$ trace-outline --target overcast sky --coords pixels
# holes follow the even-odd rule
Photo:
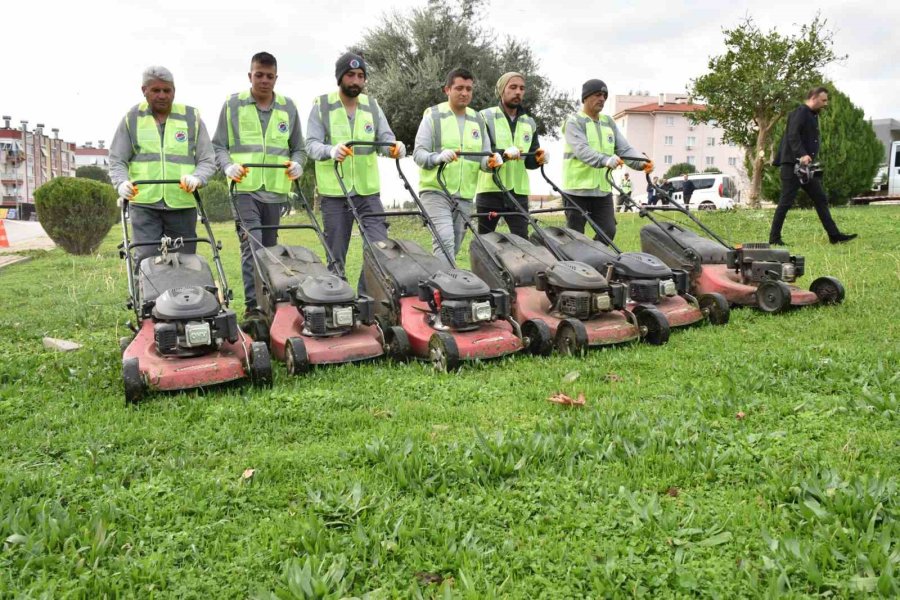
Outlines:
[[[248,58],[261,49],[273,53],[280,63],[277,90],[296,99],[304,125],[314,96],[335,89],[334,62],[346,47],[360,40],[366,30],[377,25],[385,12],[425,6],[425,0],[317,2],[308,3],[273,0],[257,4],[224,0],[188,2],[137,2],[133,0],[72,2],[53,1],[46,3],[23,1],[8,3],[0,10],[0,20],[4,25],[0,113],[12,116],[15,126],[22,119],[60,129],[60,137],[76,142],[111,140],[115,127],[128,108],[140,100],[140,73],[149,64],[165,64],[176,75],[176,101],[198,106],[211,133],[226,95],[247,87]],[[762,3],[739,1],[556,3],[532,0],[489,1],[486,19],[500,35],[524,36],[539,56],[542,69],[559,89],[577,94],[585,78],[604,78],[612,95],[647,89],[650,93],[683,91],[689,80],[706,72],[708,58],[723,51],[721,28],[734,26],[750,14],[764,30],[774,26],[789,34],[813,18],[816,5],[835,33],[835,52],[850,55],[846,61],[828,68],[827,74],[870,118],[900,117],[900,63],[897,59],[900,2],[844,1]]]

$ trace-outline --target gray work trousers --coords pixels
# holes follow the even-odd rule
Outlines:
[[[583,209],[609,239],[613,241],[616,234],[616,227],[615,210],[611,193],[603,196],[578,196],[567,194],[566,199],[566,207],[570,206],[572,201]],[[587,222],[584,216],[578,211],[566,211],[567,227],[583,233]],[[595,235],[594,239],[601,240],[600,235]]]
[[[345,276],[345,270],[346,258],[354,224],[354,219],[345,197],[321,196],[321,209],[324,231],[329,250]],[[366,218],[366,215],[385,212],[379,194],[362,196],[354,195],[350,197],[363,222],[368,238],[372,242],[387,240],[387,223],[384,216]],[[357,287],[360,294],[365,293],[365,285],[361,271]]]
[[[444,193],[430,190],[420,191],[420,199],[437,232],[437,238],[433,239],[432,250],[434,255],[446,262],[446,257],[441,250],[441,246],[446,249],[447,253],[454,258],[459,254],[466,232],[464,218],[469,216],[472,212],[472,201],[456,198],[456,209],[451,208],[451,204]],[[452,268],[453,264],[447,264],[448,268]]]
[[[189,208],[172,210],[149,208],[131,202],[128,208],[132,231],[132,242],[156,242],[151,246],[141,246],[134,249],[135,268],[137,272],[142,259],[160,254],[159,241],[164,235],[173,239],[180,238],[196,238],[197,208]],[[187,242],[179,249],[172,248],[168,250],[189,253],[196,253],[196,242]]]
[[[258,230],[251,230],[255,226],[279,226],[283,203],[268,203],[257,200],[248,194],[237,194],[234,199],[239,213],[236,217],[236,224],[238,236],[240,241],[242,278],[244,287],[245,309],[252,309],[257,307],[254,273],[254,262],[251,253],[265,247],[271,247],[277,244],[278,236],[278,230],[274,229]]]

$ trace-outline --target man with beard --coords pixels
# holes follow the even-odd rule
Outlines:
[[[535,120],[526,112],[522,105],[526,89],[524,76],[516,72],[509,72],[502,75],[497,82],[496,91],[499,98],[499,105],[481,111],[492,147],[503,153],[504,162],[499,167],[498,175],[505,188],[514,194],[519,205],[527,211],[530,185],[527,170],[536,169],[548,162],[547,152],[540,148]],[[480,173],[478,182],[476,200],[477,213],[512,212],[518,209],[494,182],[492,173]],[[524,238],[528,237],[528,220],[523,215],[505,215],[504,219],[511,233]],[[499,221],[499,217],[488,215],[478,217],[478,233],[488,233],[495,230]],[[521,153],[535,154],[522,160]]]
[[[600,114],[608,97],[608,89],[605,83],[598,79],[590,79],[582,85],[582,110],[567,117],[562,127],[564,139],[563,178],[562,187],[568,198],[566,202],[574,202],[589,214],[592,219],[611,241],[617,232],[611,185],[606,176],[609,170],[620,167],[625,162],[617,155],[640,156],[623,136],[610,116]],[[586,221],[580,212],[566,211],[567,227],[583,233]],[[653,162],[628,161],[631,168],[649,173],[653,170]]]
[[[353,218],[334,170],[335,161],[342,164],[344,183],[348,190],[350,198],[364,220],[364,224],[372,242],[387,239],[387,225],[384,217],[365,218],[367,214],[385,212],[380,197],[380,180],[375,151],[395,159],[406,156],[406,149],[403,143],[397,140],[376,100],[362,93],[367,79],[366,64],[361,56],[347,52],[336,61],[335,75],[340,89],[316,98],[308,119],[306,144],[309,156],[316,161],[315,170],[326,239],[331,253],[342,266],[345,261],[353,226]],[[348,147],[344,144],[349,141],[393,142],[391,147],[376,148],[369,146]],[[361,274],[358,288],[363,292],[363,278]]]
[[[786,129],[773,165],[780,166],[780,177],[782,186],[781,195],[773,217],[768,243],[775,245],[786,245],[781,238],[781,230],[788,211],[793,204],[799,189],[802,188],[812,200],[821,223],[826,231],[832,244],[843,243],[856,238],[858,234],[845,234],[840,232],[831,216],[826,195],[819,177],[809,176],[799,169],[808,167],[814,162],[820,146],[818,115],[828,104],[828,90],[824,87],[816,87],[808,92],[806,102],[789,114]]]
[[[413,159],[420,168],[420,198],[438,234],[433,241],[433,253],[440,258],[444,258],[441,245],[452,258],[459,253],[465,234],[463,215],[471,215],[472,201],[475,194],[480,169],[487,169],[489,158],[458,157],[457,151],[474,152],[489,152],[490,146],[481,115],[470,107],[475,80],[469,70],[458,68],[449,72],[443,89],[448,101],[426,109],[417,131]],[[437,179],[438,167],[446,163],[443,174],[446,187],[454,199],[457,210],[453,210]],[[492,159],[502,164],[499,154]]]
[[[252,88],[231,95],[222,107],[216,132],[213,141],[218,165],[229,179],[235,181],[236,202],[241,222],[246,229],[237,231],[241,246],[242,275],[245,294],[245,320],[259,316],[255,286],[252,253],[263,247],[271,247],[277,243],[278,229],[253,230],[254,226],[279,226],[281,211],[291,187],[291,181],[300,177],[306,155],[298,112],[295,103],[289,98],[275,93],[274,88],[277,78],[277,62],[274,56],[265,51],[252,56],[248,77]],[[284,165],[285,169],[263,168],[251,169],[242,167],[247,163],[259,163]]]
[[[196,108],[174,103],[175,86],[172,73],[164,67],[152,66],[144,70],[141,89],[146,101],[132,107],[120,123],[114,135],[110,148],[110,178],[120,197],[130,200],[130,212],[134,241],[158,241],[164,236],[172,238],[196,238],[197,210],[193,192],[206,183],[216,170],[213,148],[204,124]],[[142,259],[160,253],[154,245],[135,248],[135,269],[139,266]],[[181,186],[144,184],[138,189],[133,180],[181,179]],[[193,254],[197,242],[188,242],[180,250]]]

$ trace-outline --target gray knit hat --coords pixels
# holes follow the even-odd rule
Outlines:
[[[590,79],[583,84],[581,97],[582,101],[589,96],[602,91],[608,98],[609,93],[606,85],[602,80],[596,79]]]
[[[360,56],[351,52],[347,52],[338,59],[335,66],[335,72],[337,83],[340,83],[342,76],[352,69],[362,69],[365,76],[367,77],[367,67],[363,57]]]

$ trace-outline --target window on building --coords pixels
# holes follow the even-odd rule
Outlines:
[[[735,157],[729,157],[728,162],[729,166],[737,166],[737,158]]]
[[[674,140],[673,136],[665,136],[664,139],[664,145],[671,146],[674,144]]]
[[[691,155],[688,155],[687,158],[686,162],[689,164],[694,165],[696,162],[695,156]]]
[[[692,148],[696,146],[696,137],[694,136],[688,136],[687,138],[686,145],[688,148]]]
[[[706,166],[713,166],[714,164],[714,157],[710,156],[708,156],[705,158],[705,162]]]
[[[671,155],[665,155],[664,158],[664,164],[673,164],[673,156]]]
[[[675,122],[675,117],[673,116],[666,116],[665,119],[665,124],[668,126],[674,126]]]
[[[716,145],[716,142],[715,137],[707,137],[707,146],[708,146],[712,147]]]

